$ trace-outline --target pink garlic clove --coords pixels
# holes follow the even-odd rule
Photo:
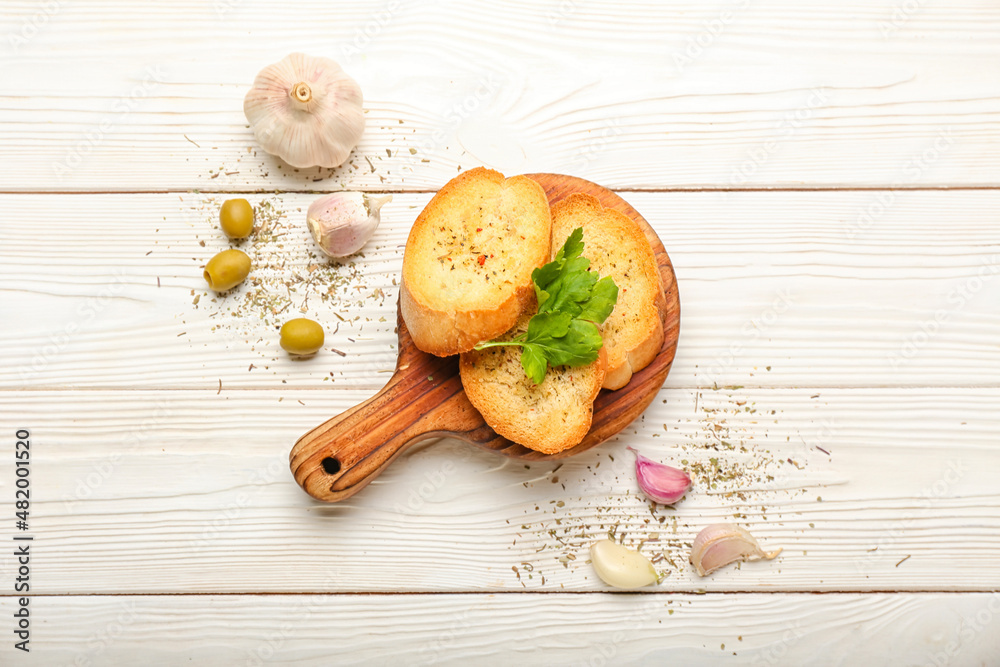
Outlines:
[[[627,448],[636,454],[636,476],[640,489],[649,499],[661,504],[672,505],[682,498],[691,485],[691,480],[688,474],[682,470],[656,462],[641,455],[632,447]]]
[[[703,529],[694,540],[690,557],[690,561],[700,576],[705,576],[724,566],[734,562],[749,560],[772,559],[781,553],[782,549],[767,553],[761,549],[756,540],[745,528],[732,524],[713,524]]]
[[[312,203],[307,212],[307,224],[314,239],[326,255],[336,258],[348,256],[360,250],[374,233],[380,221],[380,208],[392,199],[392,195],[374,196],[358,192],[339,192],[321,197]]]

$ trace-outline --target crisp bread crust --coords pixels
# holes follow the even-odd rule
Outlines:
[[[548,261],[551,238],[551,216],[545,191],[535,182],[524,175],[506,178],[499,172],[478,167],[453,178],[435,195],[418,217],[410,232],[404,253],[400,299],[401,313],[415,345],[423,351],[442,357],[471,350],[477,343],[495,338],[511,328],[533,297],[531,272]]]
[[[606,208],[593,196],[577,193],[552,206],[552,256],[562,247],[573,228],[583,227],[584,256],[591,260],[591,268],[603,276],[611,276],[619,289],[618,301],[611,315],[600,327],[607,356],[607,370],[603,383],[604,388],[617,389],[626,385],[634,373],[651,363],[660,349],[664,340],[663,318],[666,308],[663,284],[654,252],[643,231],[635,221],[618,211]]]
[[[599,393],[605,374],[606,359],[603,350],[596,361],[586,366],[576,367],[561,366],[549,369],[542,383],[537,385],[525,373],[520,363],[521,347],[492,347],[465,353],[460,356],[460,375],[466,395],[491,428],[506,439],[545,454],[555,454],[578,444],[590,429],[593,416],[593,403]],[[522,315],[515,326],[500,338],[507,341],[526,329],[528,321],[537,308],[532,298],[531,309]]]

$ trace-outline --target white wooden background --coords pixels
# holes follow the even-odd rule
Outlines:
[[[3,0],[0,23],[0,405],[2,540],[13,537],[14,432],[32,430],[32,653],[13,649],[14,557],[0,548],[0,663],[60,665],[461,664],[825,664],[986,665],[1000,661],[1000,279],[1000,9],[995,1],[681,2],[343,0],[338,2]],[[377,391],[393,368],[395,299],[402,244],[417,212],[446,179],[478,164],[506,171],[571,173],[615,188],[654,224],[676,267],[683,312],[677,359],[661,394],[644,416],[615,440],[560,465],[514,463],[449,440],[415,450],[354,498],[331,507],[313,502],[294,484],[286,453],[299,434]],[[333,299],[306,303],[306,312],[336,330],[318,359],[292,363],[275,346],[274,318],[237,310],[239,295],[212,300],[198,267],[226,243],[212,221],[228,193],[242,193],[287,228],[288,273],[310,271],[303,212],[316,193],[341,189],[393,192],[374,242],[344,268]],[[295,50],[335,57],[360,82],[366,97],[368,129],[348,164],[338,170],[293,170],[257,149],[242,113],[242,98],[258,69]],[[594,578],[585,549],[614,525],[630,546],[656,534],[665,582],[638,594],[614,594]],[[699,579],[686,563],[688,545],[701,526],[737,520],[782,556]],[[693,491],[676,509],[652,508],[637,496],[627,445],[662,460],[697,468]]]

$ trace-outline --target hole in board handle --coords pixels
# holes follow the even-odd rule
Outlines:
[[[337,473],[341,470],[341,463],[336,458],[328,457],[322,460],[321,464],[325,472],[330,475],[333,475]]]

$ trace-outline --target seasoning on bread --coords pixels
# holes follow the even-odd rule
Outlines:
[[[613,309],[617,298],[618,288],[610,277],[602,278],[595,272],[589,270],[590,260],[581,256],[584,246],[582,227],[574,230],[562,248],[556,253],[553,261],[533,271],[532,275],[536,296],[536,314],[530,318],[525,333],[510,340],[492,340],[475,345],[476,350],[497,346],[517,346],[522,348],[521,363],[526,374],[538,385],[542,382],[550,365],[582,366],[594,362],[603,346],[603,341],[598,325],[605,321]]]
[[[550,368],[541,384],[537,384],[525,374],[520,361],[521,351],[519,347],[491,347],[482,350],[463,353],[460,358],[460,373],[465,392],[471,403],[482,415],[487,424],[506,439],[545,454],[555,454],[578,444],[590,430],[593,414],[593,403],[599,393],[605,374],[605,356],[603,348],[593,363],[579,367],[561,366]],[[528,322],[536,309],[533,302],[531,309],[523,314],[513,328],[501,336],[500,340],[509,340],[527,330]]]
[[[626,385],[634,373],[651,363],[660,349],[664,338],[663,321],[666,305],[662,281],[653,250],[638,224],[622,213],[602,206],[597,199],[589,195],[576,193],[552,206],[552,248],[554,253],[576,227],[583,227],[587,247],[584,255],[591,260],[591,270],[612,278],[619,289],[617,304],[609,317],[600,327],[607,359],[607,368],[602,387],[615,390]]]
[[[452,179],[429,202],[412,227],[404,252],[400,305],[403,318],[415,345],[422,350],[438,356],[445,356],[471,350],[477,343],[499,337],[514,325],[534,294],[531,276],[532,270],[548,261],[551,238],[551,217],[546,194],[538,184],[525,176],[505,178],[500,172],[477,167]]]

